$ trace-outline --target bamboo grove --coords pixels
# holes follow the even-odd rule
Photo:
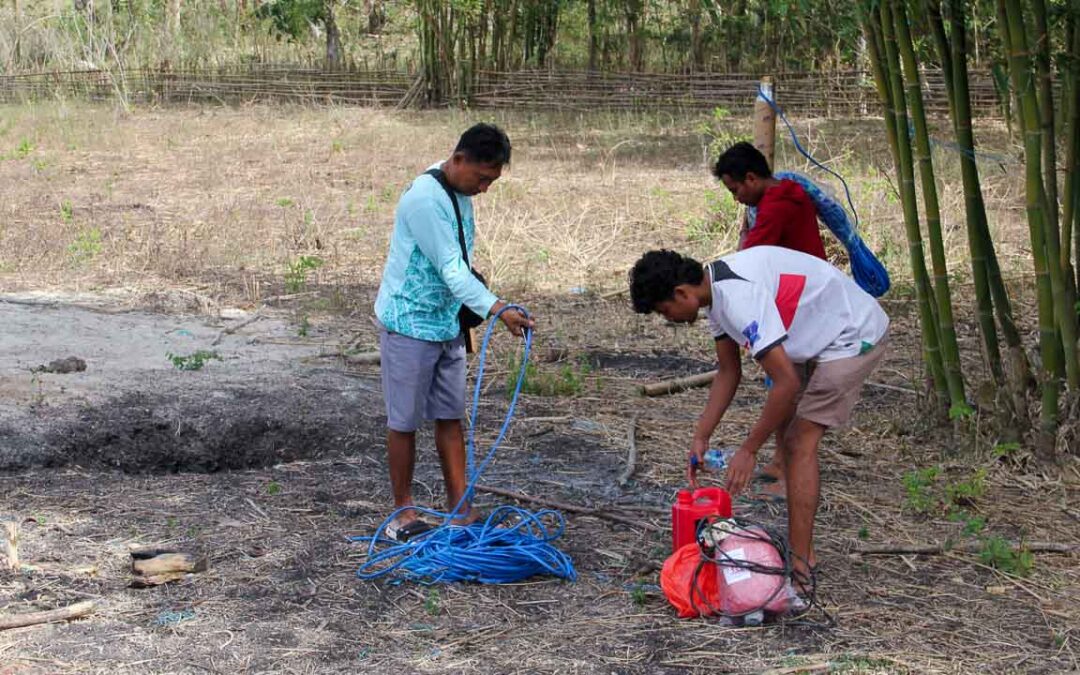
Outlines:
[[[1077,342],[1080,233],[1080,172],[1078,168],[1080,92],[1077,85],[1080,51],[1080,0],[1048,7],[1047,0],[996,0],[999,47],[1006,60],[1012,113],[1023,140],[1025,213],[1034,275],[1038,332],[1038,352],[1029,364],[1015,318],[1013,300],[1001,274],[982,196],[968,89],[970,3],[965,0],[861,0],[858,9],[897,174],[928,376],[937,400],[954,420],[973,414],[959,357],[949,273],[945,260],[934,163],[927,120],[923,110],[920,61],[914,36],[928,36],[933,48],[928,59],[944,71],[952,128],[960,155],[969,253],[981,347],[996,395],[993,404],[1005,430],[1017,436],[1034,427],[1037,450],[1044,459],[1052,458],[1061,444],[1062,421],[1076,419],[1080,384]]]

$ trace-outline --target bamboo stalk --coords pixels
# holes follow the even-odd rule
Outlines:
[[[909,253],[920,316],[925,357],[938,397],[943,402],[951,399],[940,349],[939,338],[940,333],[935,315],[935,304],[926,266],[920,229],[915,189],[912,152],[908,133],[908,118],[904,96],[899,54],[890,5],[896,0],[889,0],[881,3],[879,10],[879,22],[884,50],[884,71],[887,78],[888,99],[884,101],[887,111],[894,117],[894,123],[897,153],[894,157],[900,188]]]
[[[926,119],[922,98],[920,80],[904,2],[900,0],[892,3],[896,34],[903,70],[903,78],[907,90],[908,104],[915,131],[915,160],[918,164],[921,181],[923,204],[932,261],[934,295],[937,305],[938,327],[944,372],[949,392],[950,401],[953,406],[967,407],[952,309],[947,265],[941,228],[941,216]]]
[[[1066,172],[1063,197],[1062,235],[1061,265],[1066,271],[1080,275],[1080,29],[1080,0],[1073,0],[1067,17],[1066,44],[1071,46],[1066,75],[1067,111]],[[1075,276],[1074,289],[1080,290],[1080,276]],[[1077,257],[1077,264],[1073,264],[1072,259],[1073,251]]]
[[[965,198],[966,229],[971,260],[977,312],[984,355],[995,383],[1001,385],[1006,383],[1002,366],[998,336],[993,317],[993,298],[990,287],[988,257],[995,255],[992,241],[980,231],[986,217],[977,165],[974,158],[974,145],[967,75],[965,0],[951,0],[949,7],[952,40],[946,37],[938,0],[923,0],[929,8],[928,14],[943,67],[950,75],[947,81],[954,132],[958,144],[962,151],[960,159]],[[1006,295],[1004,300],[1011,320],[1011,306]],[[1022,348],[1018,353],[1023,357]]]
[[[1009,55],[1010,79],[1021,103],[1021,116],[1025,150],[1025,200],[1037,285],[1040,338],[1040,350],[1043,362],[1042,401],[1039,450],[1045,459],[1054,455],[1058,420],[1059,377],[1061,346],[1060,323],[1056,315],[1060,308],[1053,280],[1057,254],[1048,240],[1044,213],[1046,198],[1042,187],[1041,152],[1038,106],[1033,86],[1030,60],[1023,18],[1018,0],[999,0],[1004,6],[1004,13],[1008,23],[1009,43],[1006,50]]]

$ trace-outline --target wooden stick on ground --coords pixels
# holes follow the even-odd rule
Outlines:
[[[588,515],[650,531],[663,531],[661,528],[649,522],[638,521],[599,509],[534,497],[521,493],[479,484],[474,487],[478,491],[507,497],[520,501],[536,504],[550,508],[584,515]]]
[[[225,336],[232,334],[241,329],[262,318],[261,310],[257,310],[254,315],[245,319],[234,325],[228,327],[221,331],[217,337],[212,341],[211,346],[217,346]]]
[[[706,386],[711,384],[717,372],[715,369],[709,372],[647,384],[641,386],[641,393],[646,396],[658,396],[676,393],[688,389]]]
[[[3,535],[3,549],[7,562],[8,568],[17,572],[20,568],[18,549],[19,531],[19,524],[17,520],[13,518],[0,520],[0,529]]]
[[[952,552],[969,553],[979,553],[983,547],[980,542],[961,542],[950,546],[942,544],[907,545],[903,544],[857,545],[853,552],[864,555],[902,555],[913,554],[940,555]],[[1032,552],[1057,553],[1068,553],[1080,550],[1080,543],[1041,542],[1034,541],[1030,542],[1009,542],[1013,548],[1023,548]]]
[[[713,370],[709,372],[645,384],[639,388],[643,395],[652,397],[677,393],[688,389],[709,386],[712,382],[717,371]],[[913,395],[918,395],[918,390],[881,383],[867,381],[863,384],[871,387]]]
[[[83,601],[63,608],[29,613],[0,616],[0,630],[3,630],[33,625],[66,621],[87,616],[93,613],[97,607],[95,601]]]
[[[628,453],[626,465],[623,471],[618,478],[618,484],[620,487],[625,486],[633,474],[636,468],[637,455],[636,436],[636,415],[630,419],[628,438]]]

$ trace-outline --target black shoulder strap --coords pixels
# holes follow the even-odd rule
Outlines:
[[[710,267],[713,283],[728,279],[735,279],[746,280],[737,274],[722,260],[717,260],[710,263]]]
[[[458,203],[455,192],[448,182],[444,172],[438,168],[432,168],[424,173],[435,178],[444,189],[449,197],[454,209],[458,227],[458,237],[463,259],[466,265],[469,266],[469,261],[462,219]]]

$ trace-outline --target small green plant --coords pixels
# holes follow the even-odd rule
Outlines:
[[[314,214],[313,210],[309,209],[304,209],[303,219],[305,226],[311,226],[314,221]]]
[[[963,531],[966,536],[975,536],[980,534],[985,530],[986,524],[985,518],[981,516],[971,516],[969,515],[966,521],[965,526]]]
[[[35,173],[42,174],[49,164],[45,160],[41,159],[34,159],[31,165]]]
[[[331,154],[341,153],[344,149],[344,145],[342,141],[336,139],[331,142]]]
[[[179,524],[179,519],[175,516],[169,516],[166,521],[166,527],[171,530],[176,528]]]
[[[102,251],[102,236],[101,231],[97,228],[90,228],[90,229],[79,232],[74,241],[68,247],[68,253],[73,263],[80,264],[88,262],[94,259]]]
[[[27,138],[23,138],[15,150],[6,156],[0,155],[0,160],[5,159],[24,159],[32,152],[34,147],[32,142]]]
[[[301,255],[298,258],[287,263],[287,270],[285,274],[285,288],[287,293],[298,293],[303,291],[306,286],[309,272],[322,266],[325,262],[320,258],[316,256]]]
[[[868,527],[864,525],[858,531],[857,535],[860,540],[865,540],[869,539],[869,532]]]
[[[440,598],[439,591],[435,588],[428,589],[429,590],[424,603],[425,611],[431,616],[435,616],[439,614],[440,610]]]
[[[280,198],[275,201],[276,205],[284,209],[290,207],[294,205],[294,201],[290,198],[284,197],[285,198]]]
[[[647,601],[647,596],[645,588],[642,583],[638,582],[633,587],[630,592],[631,599],[636,606],[643,607]]]
[[[73,203],[69,200],[62,200],[60,207],[60,212],[61,218],[64,223],[70,224],[74,221],[73,212]]]
[[[166,356],[176,369],[184,371],[194,371],[201,370],[210,360],[222,360],[216,351],[204,350],[199,350],[189,355],[178,355],[171,353],[167,353]]]
[[[927,514],[938,505],[939,501],[932,492],[932,488],[940,472],[939,467],[929,467],[905,473],[902,480],[906,493],[906,505],[917,513]]]
[[[1021,450],[1021,445],[1017,442],[1007,442],[1003,443],[999,443],[994,446],[991,453],[994,458],[999,459],[1013,456]]]
[[[522,392],[526,394],[550,397],[579,395],[584,389],[592,368],[586,360],[579,360],[575,362],[568,362],[556,369],[542,369],[533,362],[526,363],[524,379],[522,383]],[[516,354],[511,356],[508,370],[507,395],[512,397],[521,369],[520,358]]]
[[[309,318],[305,313],[301,318],[297,333],[299,337],[308,337],[311,325]]]
[[[975,412],[971,406],[965,403],[956,403],[951,406],[948,414],[950,420],[965,420],[971,418]]]
[[[973,506],[976,500],[983,496],[986,490],[985,481],[987,473],[985,468],[979,468],[972,475],[970,479],[946,485],[945,492],[948,502],[957,506]]]
[[[1025,576],[1029,574],[1034,564],[1034,557],[1031,551],[1022,546],[1017,548],[1012,547],[1010,543],[1001,536],[995,536],[982,539],[982,545],[979,555],[981,562],[1005,573],[1016,576]]]
[[[281,493],[283,489],[282,485],[278,482],[272,479],[265,487],[266,494],[270,496],[275,496]]]

